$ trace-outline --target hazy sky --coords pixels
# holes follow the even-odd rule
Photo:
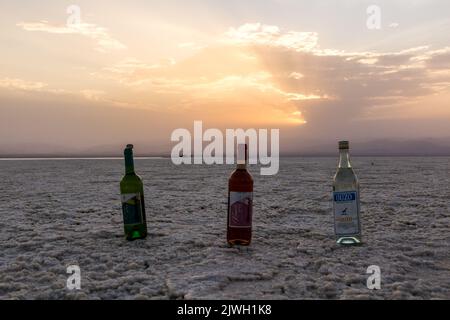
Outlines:
[[[0,153],[74,152],[113,147],[133,141],[152,153],[171,149],[170,134],[176,128],[192,128],[194,120],[203,120],[205,128],[281,128],[281,151],[296,151],[307,145],[329,143],[341,139],[364,142],[379,139],[416,139],[429,138],[450,139],[450,1],[410,0],[368,1],[346,0],[324,1],[273,0],[221,1],[217,0],[177,1],[0,1]],[[380,8],[380,29],[368,29],[367,20],[376,21],[368,7],[375,4]]]

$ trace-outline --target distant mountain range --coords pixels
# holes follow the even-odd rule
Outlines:
[[[369,156],[450,156],[450,139],[435,139],[401,140],[380,139],[366,142],[350,142],[350,146],[352,155]],[[286,152],[285,155],[325,156],[330,155],[335,155],[337,151],[337,143],[328,144],[323,144],[311,145],[304,148],[299,152]]]
[[[400,141],[378,140],[369,143],[361,144],[355,143],[354,148],[357,153],[363,155],[389,155],[393,156],[398,155],[398,156],[407,155],[430,156],[450,156],[450,144],[449,140],[445,141],[443,140],[423,139],[425,140]]]
[[[364,142],[351,142],[351,154],[357,156],[450,156],[450,139],[441,139],[431,138],[429,139],[404,140],[382,139]],[[26,144],[21,145],[7,146],[0,146],[0,158],[33,157],[121,157],[124,144],[112,145],[104,145],[86,148],[73,148],[65,146]],[[335,156],[337,152],[337,142],[332,143],[309,143],[301,144],[300,142],[298,147],[283,148],[283,143],[280,148],[280,156]],[[136,143],[135,148],[135,152],[136,156],[148,156],[169,157],[172,146],[171,144],[150,145]]]

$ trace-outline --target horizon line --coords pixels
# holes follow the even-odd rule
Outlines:
[[[9,161],[18,160],[118,160],[123,159],[123,155],[79,155],[73,154],[69,155],[47,154],[19,154],[13,155],[0,156],[0,160],[11,160]],[[450,157],[450,153],[406,153],[353,153],[351,157]],[[286,153],[280,154],[280,158],[285,158],[304,157],[308,158],[315,157],[338,157],[337,153]],[[134,158],[139,160],[156,159],[170,159],[171,155],[135,155]],[[200,156],[197,157],[191,156],[191,158],[204,158]],[[226,157],[221,157],[225,159]]]

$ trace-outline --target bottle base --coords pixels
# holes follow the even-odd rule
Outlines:
[[[353,236],[345,236],[337,238],[336,243],[342,245],[347,245],[349,246],[354,245],[358,245],[362,244],[362,242],[360,238]]]
[[[146,238],[147,235],[146,234],[142,234],[137,231],[133,231],[135,232],[130,233],[132,234],[126,235],[126,240],[131,241],[135,240],[142,239]]]
[[[125,236],[126,240],[131,241],[139,239],[143,239],[147,237],[147,233],[140,230],[132,230],[130,231],[125,233]]]
[[[143,239],[147,237],[147,226],[144,224],[137,224],[133,225],[125,225],[124,232],[126,240],[133,241],[131,240]]]
[[[228,245],[233,246],[249,246],[251,242],[250,240],[236,239],[232,239],[234,240],[228,240]]]

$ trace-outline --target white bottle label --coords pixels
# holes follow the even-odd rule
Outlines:
[[[252,212],[253,192],[229,192],[229,227],[240,228],[252,228]]]
[[[344,192],[333,192],[333,199],[335,226],[335,235],[351,235],[358,234],[360,226],[359,223],[359,199],[357,191],[348,191]]]
[[[122,207],[124,223],[125,225],[129,225],[142,224],[143,222],[143,211],[142,198],[140,193],[132,193],[130,194],[121,194]]]

